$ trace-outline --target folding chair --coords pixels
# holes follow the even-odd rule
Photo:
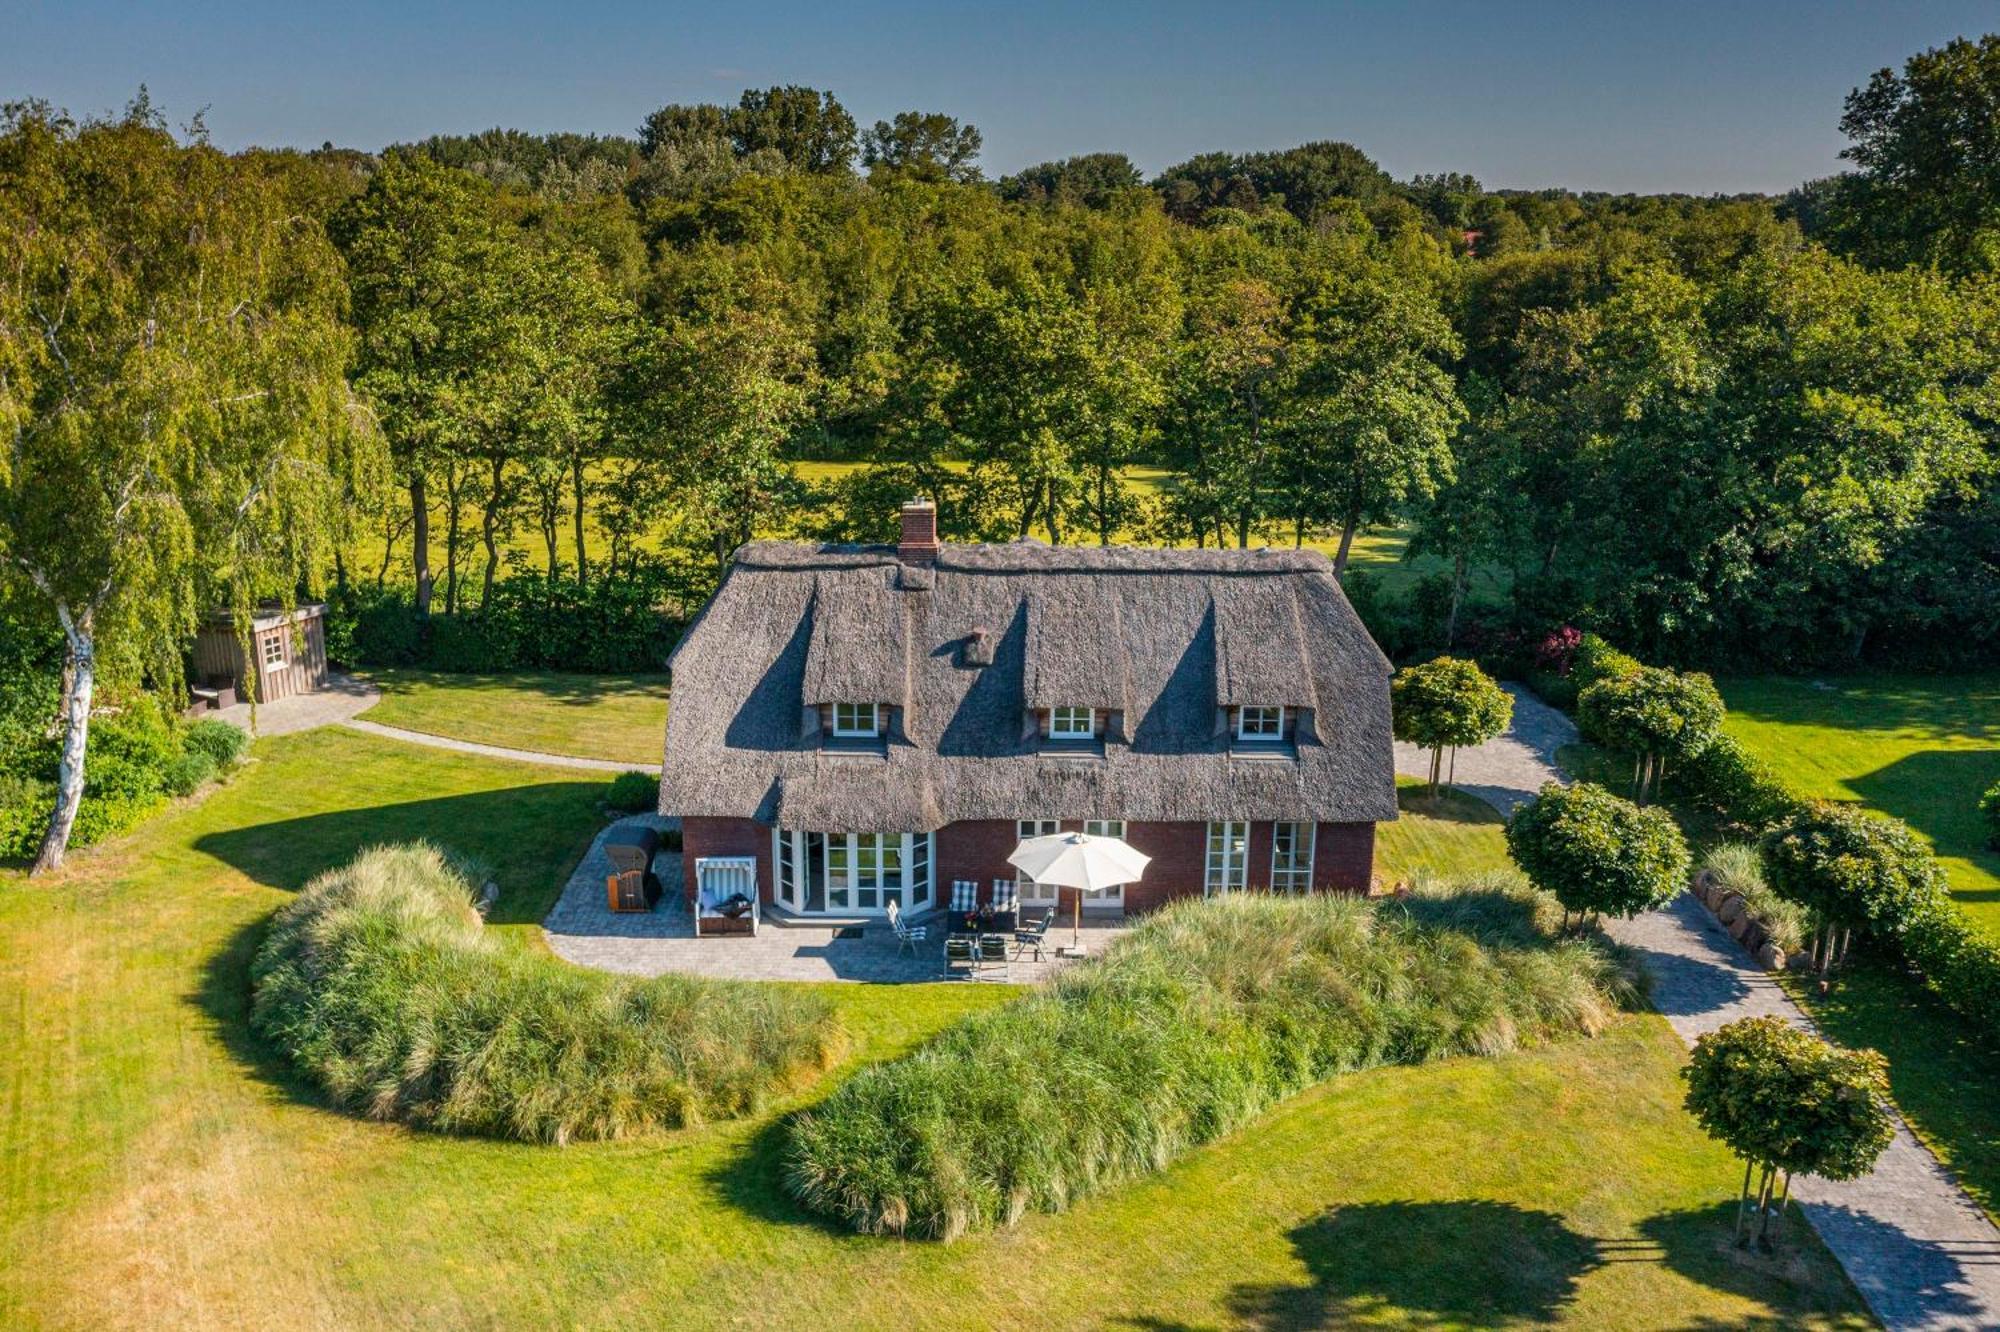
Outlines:
[[[908,952],[913,958],[916,954],[916,945],[927,940],[927,925],[910,926],[903,921],[899,904],[891,901],[887,909],[888,918],[898,942],[899,953]]]

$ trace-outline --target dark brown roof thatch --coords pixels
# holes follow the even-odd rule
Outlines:
[[[720,589],[676,651],[661,808],[681,815],[743,817],[826,831],[917,830],[963,819],[1047,817],[1144,820],[1271,819],[1378,821],[1396,817],[1388,696],[1389,666],[1347,603],[1324,557],[1314,552],[1051,547],[1035,543],[944,547],[933,567],[900,565],[894,548],[755,542],[740,550]],[[833,701],[882,702],[902,708],[902,730],[874,754],[830,753],[805,723],[804,710]],[[1293,757],[1233,755],[1218,709],[1238,704],[1280,704],[1309,711]],[[1086,705],[1124,716],[1099,755],[1045,752],[1027,721],[1028,709]]]

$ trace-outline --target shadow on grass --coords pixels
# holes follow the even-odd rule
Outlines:
[[[1463,789],[1442,788],[1433,796],[1426,785],[1398,785],[1397,793],[1399,810],[1437,820],[1471,824],[1501,824],[1506,819],[1493,805]]]
[[[554,704],[590,708],[612,698],[635,697],[667,699],[669,676],[662,674],[629,673],[595,674],[548,672],[493,673],[452,673],[391,670],[369,673],[367,677],[387,694],[415,694],[433,686],[472,691],[489,690],[538,695]]]
[[[1833,727],[1844,730],[1902,730],[1954,738],[2000,736],[2000,726],[1980,719],[2000,717],[2000,677],[1986,674],[1969,676],[1828,676],[1816,679],[1754,678],[1721,680],[1720,686],[1730,711],[1758,721]]]
[[[602,824],[595,805],[603,787],[594,782],[544,782],[530,785],[373,807],[323,812],[204,834],[195,841],[194,848],[227,864],[263,885],[295,892],[317,875],[351,860],[363,847],[425,838],[471,857],[490,869],[502,892],[488,920],[495,925],[538,923],[561,892],[566,877]]]
[[[2000,875],[2000,856],[1985,846],[1985,821],[1978,808],[1981,794],[2000,780],[2000,749],[1984,750],[1931,750],[1910,754],[1872,772],[1849,780],[1847,784],[1871,806],[1897,817],[1933,841],[1943,854],[1965,856]]]
[[[1765,1253],[1753,1245],[1738,1247],[1734,1241],[1737,1207],[1734,1199],[1704,1207],[1661,1213],[1641,1222],[1638,1229],[1650,1251],[1642,1260],[1663,1263],[1689,1280],[1785,1311],[1791,1316],[1748,1325],[1787,1326],[1803,1312],[1838,1313],[1851,1309],[1859,1299],[1833,1259],[1822,1248],[1797,1203],[1789,1207],[1775,1231],[1775,1252]],[[1907,1273],[1899,1265],[1894,1279],[1913,1291],[1943,1275],[1937,1260],[1950,1261],[1948,1255],[1918,1253],[1929,1246],[1917,1245],[1902,1255],[1916,1263]],[[1843,1208],[1820,1209],[1822,1225],[1834,1214],[1880,1230],[1880,1224]],[[1948,1295],[1934,1310],[1945,1315],[1964,1312],[1964,1305]]]
[[[1242,1285],[1230,1295],[1231,1314],[1243,1324],[1259,1328],[1315,1328],[1397,1313],[1410,1323],[1481,1327],[1556,1323],[1574,1298],[1579,1280],[1608,1261],[1598,1242],[1575,1232],[1552,1213],[1488,1199],[1428,1202],[1397,1201],[1336,1207],[1288,1232],[1288,1239],[1312,1278],[1306,1285]]]
[[[776,1116],[756,1128],[737,1151],[711,1170],[705,1179],[717,1199],[730,1207],[767,1224],[809,1228],[831,1237],[852,1238],[855,1232],[833,1218],[807,1209],[786,1191],[783,1180],[785,1155],[789,1137],[789,1124],[795,1112]]]
[[[313,1082],[299,1074],[291,1062],[253,1033],[249,1022],[252,998],[250,965],[270,925],[268,916],[240,927],[203,967],[198,985],[189,1002],[208,1019],[216,1036],[229,1057],[246,1076],[282,1092],[299,1103],[333,1111],[332,1103]]]

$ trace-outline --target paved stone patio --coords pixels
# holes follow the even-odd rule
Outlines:
[[[257,704],[253,726],[252,706],[247,701],[201,714],[204,719],[225,721],[257,736],[280,735],[343,722],[379,702],[380,692],[370,682],[338,673],[329,673],[325,687],[320,691]]]
[[[936,911],[914,923],[927,926],[928,937],[911,952],[902,950],[886,921],[861,926],[858,937],[843,937],[840,928],[816,924],[779,924],[766,917],[755,936],[697,936],[682,900],[679,857],[662,853],[654,862],[664,890],[659,908],[650,913],[612,913],[607,906],[605,883],[611,869],[601,833],[576,869],[542,926],[552,951],[573,963],[616,973],[647,976],[678,972],[717,978],[798,981],[918,982],[951,979],[1032,984],[1046,979],[1067,962],[1056,960],[1053,946],[1070,942],[1070,929],[1066,920],[1051,930],[1041,962],[1028,954],[1003,966],[989,965],[972,974],[947,972],[943,956],[944,914]],[[1123,917],[1096,920],[1084,918],[1081,935],[1085,948],[1095,955],[1127,928]],[[609,826],[643,825],[665,830],[677,827],[677,819],[638,814]]]

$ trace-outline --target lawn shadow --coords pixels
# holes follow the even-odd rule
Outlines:
[[[1912,731],[1944,738],[1983,738],[2000,735],[2000,727],[1978,719],[2000,717],[2000,690],[1991,674],[1973,676],[1855,677],[1830,676],[1815,680],[1723,679],[1721,687],[1731,713],[1762,722],[1820,726],[1859,731]]]
[[[705,1180],[719,1202],[768,1224],[811,1228],[829,1236],[851,1238],[854,1232],[833,1218],[807,1209],[785,1189],[783,1181],[784,1160],[794,1111],[774,1117],[757,1127],[738,1149],[706,1174]]]
[[[1402,1314],[1410,1323],[1486,1327],[1557,1323],[1575,1297],[1579,1280],[1608,1261],[1599,1242],[1572,1230],[1555,1214],[1499,1201],[1467,1199],[1430,1202],[1399,1201],[1338,1206],[1288,1231],[1288,1239],[1312,1278],[1306,1285],[1240,1284],[1229,1296],[1230,1313],[1245,1326],[1276,1329],[1333,1327],[1384,1313]]]
[[[1434,797],[1424,784],[1408,785],[1398,783],[1397,794],[1399,810],[1442,821],[1472,824],[1499,824],[1505,822],[1505,816],[1490,802],[1473,793],[1475,787],[1442,787]]]
[[[1829,1253],[1824,1252],[1799,1206],[1790,1206],[1774,1228],[1775,1251],[1766,1253],[1753,1244],[1738,1247],[1735,1242],[1737,1203],[1734,1199],[1702,1207],[1660,1213],[1639,1223],[1638,1231],[1653,1251],[1650,1260],[1660,1262],[1692,1281],[1774,1307],[1768,1326],[1791,1326],[1803,1312],[1836,1313],[1847,1310],[1856,1294]],[[1945,1273],[1933,1263],[1925,1262],[1925,1270],[1897,1271],[1896,1280],[1926,1283]],[[1818,1214],[1841,1213],[1861,1225],[1885,1229],[1870,1218],[1861,1218],[1844,1208],[1819,1208]],[[1966,1311],[1959,1302],[1950,1297],[1936,1309],[1944,1314]],[[1949,1264],[1949,1255],[1935,1255]]]
[[[422,839],[432,841],[473,858],[489,870],[502,892],[488,918],[492,924],[537,924],[559,895],[569,873],[602,825],[596,802],[603,788],[597,783],[557,781],[385,805],[308,814],[204,834],[192,845],[264,885],[293,893],[322,872],[349,862],[364,847]]]
[[[1986,828],[1978,807],[1982,793],[2000,781],[2000,748],[1989,750],[1930,750],[1909,754],[1881,768],[1849,780],[1847,784],[1871,806],[1900,819],[1933,842],[1943,854],[1965,856],[2000,876],[2000,856],[1985,846]]]
[[[337,1109],[314,1083],[300,1074],[290,1061],[254,1033],[249,1023],[252,1000],[250,966],[268,931],[270,921],[267,916],[241,926],[202,967],[198,986],[186,1000],[208,1020],[216,1037],[231,1060],[248,1077],[280,1091],[298,1103],[329,1110]]]
[[[550,702],[566,706],[590,708],[612,698],[631,696],[657,697],[666,702],[669,676],[662,672],[596,674],[530,671],[519,673],[468,673],[422,672],[415,676],[397,669],[369,674],[368,678],[386,694],[407,694],[441,686],[478,690],[486,689],[535,694]]]

